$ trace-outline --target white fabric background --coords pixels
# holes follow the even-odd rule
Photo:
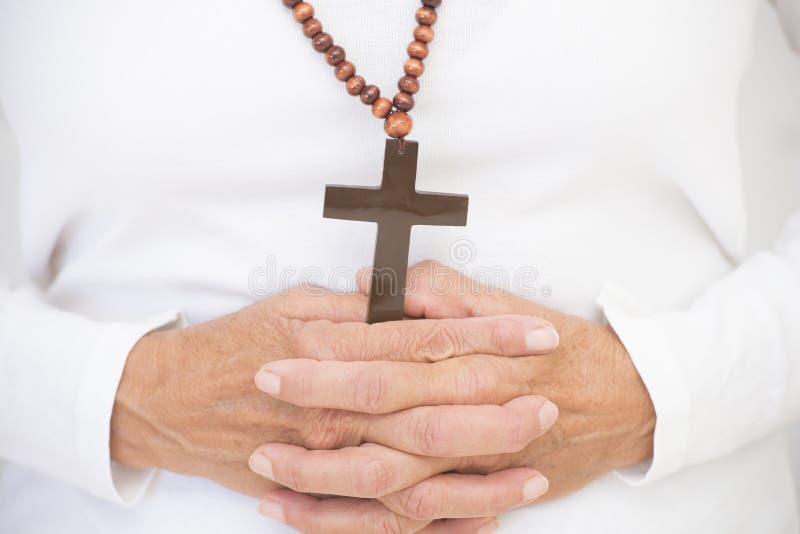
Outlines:
[[[791,200],[800,197],[800,98],[800,58],[791,55],[780,32],[774,13],[765,4],[758,18],[756,54],[743,85],[740,121],[740,135],[751,210],[751,234],[750,245],[753,250],[768,247],[788,212]],[[13,137],[6,126],[0,108],[0,272],[10,272],[13,276],[21,274],[18,255],[19,245],[16,205],[18,165]],[[800,489],[800,424],[794,430],[795,472]],[[766,174],[780,179],[781,187],[769,190],[759,186],[759,177]]]

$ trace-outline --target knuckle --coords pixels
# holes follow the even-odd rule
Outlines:
[[[316,450],[325,449],[334,449],[353,444],[358,438],[358,433],[352,421],[348,420],[348,414],[340,410],[326,409],[316,409],[308,411],[302,445],[307,448]]]
[[[394,476],[391,469],[384,461],[378,460],[371,460],[358,469],[355,482],[356,490],[362,495],[369,498],[375,498],[383,496],[390,493],[394,480]]]
[[[402,515],[411,519],[422,521],[436,519],[443,508],[443,493],[435,491],[431,484],[421,483],[402,492],[400,496],[399,503]]]
[[[498,354],[503,355],[507,354],[509,352],[505,348],[511,343],[516,336],[516,332],[512,324],[495,319],[491,323],[490,340],[491,346],[498,350]]]
[[[444,325],[440,323],[434,326],[427,335],[423,336],[420,341],[419,352],[428,361],[437,361],[449,358],[456,354],[465,345],[463,333],[459,328],[451,325]]]
[[[454,388],[456,393],[460,398],[471,399],[475,399],[479,397],[484,397],[486,393],[493,391],[491,380],[492,375],[480,372],[475,366],[469,365],[467,366],[460,366],[456,372],[454,379]]]
[[[349,325],[345,327],[341,325],[334,325],[327,342],[331,347],[330,358],[342,361],[362,361],[370,359],[370,329],[373,325],[360,324],[362,325]]]
[[[325,342],[326,336],[322,335],[323,330],[329,325],[329,321],[321,320],[305,323],[301,326],[294,329],[290,334],[290,344],[292,355],[296,358],[321,359],[325,359],[330,352],[329,343]]]
[[[432,455],[446,447],[448,437],[446,423],[442,416],[438,412],[433,409],[429,409],[414,427],[412,433],[412,438],[418,450],[423,454]]]
[[[386,383],[384,377],[369,370],[365,369],[358,374],[352,386],[351,398],[352,404],[356,410],[372,414],[379,413],[384,403],[386,392]]]
[[[308,476],[301,464],[296,462],[288,466],[286,474],[287,478],[283,483],[287,485],[292,489],[299,492],[305,492],[309,490],[308,483]]]
[[[380,514],[380,516],[376,518],[372,528],[365,529],[364,532],[368,532],[373,531],[377,534],[403,534],[404,530],[402,526],[400,518],[395,514],[390,512]]]
[[[362,346],[364,352],[365,358],[372,359],[386,359],[390,356],[399,352],[403,352],[408,346],[408,336],[405,330],[399,327],[387,327],[387,325],[374,324],[368,326],[364,331]]]

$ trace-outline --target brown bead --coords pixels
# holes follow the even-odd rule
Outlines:
[[[302,0],[283,0],[283,4],[287,7],[289,8],[293,8]]]
[[[419,59],[424,59],[428,57],[429,51],[427,44],[421,41],[414,41],[408,45],[407,50],[408,56]]]
[[[415,77],[419,77],[423,74],[425,69],[422,61],[416,58],[409,58],[404,65],[404,71],[407,75]]]
[[[294,6],[293,11],[293,16],[297,22],[304,22],[313,17],[314,15],[314,9],[312,5],[305,2],[301,2]]]
[[[324,52],[333,46],[333,39],[331,35],[323,32],[318,34],[312,38],[312,46],[316,51],[320,52]]]
[[[325,53],[325,59],[328,64],[333,66],[337,65],[346,59],[346,53],[344,49],[340,46],[334,45],[329,48]]]
[[[428,43],[432,42],[435,36],[434,30],[429,26],[423,25],[419,25],[414,31],[414,37],[416,40]]]
[[[405,93],[414,94],[419,91],[420,85],[418,79],[412,76],[407,75],[400,78],[398,82],[398,88]]]
[[[425,6],[433,8],[437,8],[441,6],[442,2],[442,0],[422,0],[422,4]]]
[[[380,96],[380,89],[374,85],[370,85],[363,89],[361,93],[361,100],[364,104],[368,105],[372,105]]]
[[[398,109],[402,111],[410,111],[414,106],[415,102],[413,96],[407,93],[401,91],[394,96],[393,102],[394,106]]]
[[[356,75],[354,75],[347,80],[346,83],[347,92],[352,96],[356,96],[360,95],[364,88],[366,83],[363,77]]]
[[[345,81],[354,75],[356,71],[355,66],[352,62],[344,61],[335,66],[334,73],[337,79],[341,81]]]
[[[411,131],[413,127],[413,121],[407,113],[400,111],[396,111],[387,117],[384,126],[385,133],[393,138],[401,138],[407,136]]]
[[[310,18],[304,22],[302,27],[304,35],[310,38],[322,32],[323,27],[320,21],[314,18]]]
[[[385,119],[389,114],[391,112],[393,104],[389,99],[381,97],[377,99],[374,103],[372,107],[372,111],[373,115],[377,118]]]
[[[433,8],[427,7],[422,7],[417,10],[415,15],[418,23],[424,25],[431,26],[435,24],[438,18],[436,12]]]

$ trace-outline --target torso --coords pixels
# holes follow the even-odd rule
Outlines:
[[[384,138],[380,122],[338,82],[280,3],[274,0],[121,2],[32,0],[2,7],[10,17],[0,23],[0,93],[22,149],[24,241],[27,263],[57,304],[100,318],[137,317],[177,306],[192,323],[218,316],[304,279],[344,289],[353,287],[348,274],[372,261],[375,228],[370,224],[322,219],[324,184],[378,185]],[[618,281],[657,308],[678,308],[732,267],[710,222],[687,198],[683,184],[715,178],[738,190],[738,175],[726,176],[731,147],[724,141],[709,151],[720,160],[716,178],[693,172],[689,147],[730,134],[724,104],[735,95],[746,55],[753,0],[629,0],[558,2],[504,0],[489,2],[445,2],[415,110],[414,138],[421,143],[418,188],[471,195],[470,218],[467,228],[414,228],[409,261],[433,258],[567,312],[601,321],[596,299],[605,282]],[[512,514],[506,532],[747,532],[748,521],[794,522],[793,506],[785,496],[785,455],[779,442],[766,441],[728,458],[693,469],[646,488],[632,489],[610,475],[572,497]],[[99,532],[161,532],[282,531],[256,515],[252,501],[205,482],[165,473],[150,490],[141,506],[123,512],[23,469],[8,467],[0,485],[4,498],[0,514],[31,532],[46,532],[50,519],[86,533],[88,522]],[[320,18],[369,82],[394,95],[411,33],[416,0],[383,1],[321,0],[315,3]],[[752,477],[772,502],[761,511],[743,507],[753,494],[735,490],[727,478],[735,469],[737,478]],[[19,512],[44,496],[54,505],[48,518],[21,517]],[[690,123],[707,106],[715,107],[708,125]],[[711,495],[718,499],[713,511],[696,507]]]

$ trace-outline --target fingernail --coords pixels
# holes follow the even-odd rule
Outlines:
[[[272,501],[264,500],[258,504],[258,509],[261,514],[281,522],[285,523],[285,518],[283,508],[281,505]]]
[[[268,457],[261,452],[257,451],[250,456],[249,463],[250,469],[256,473],[268,478],[274,479],[272,464]]]
[[[255,380],[257,387],[262,391],[271,395],[276,396],[280,394],[281,386],[281,377],[272,373],[262,370],[257,373]]]
[[[477,534],[489,534],[495,532],[499,526],[499,521],[494,520],[484,525],[479,529],[478,528]]]
[[[548,491],[549,483],[547,479],[540,475],[536,475],[535,477],[528,480],[523,487],[523,498],[524,502],[531,501],[540,497]]]
[[[558,418],[558,409],[556,405],[549,401],[547,401],[540,409],[538,413],[542,430],[546,430],[553,426]]]
[[[538,328],[527,333],[526,338],[526,344],[528,350],[537,352],[550,351],[556,348],[559,343],[559,336],[557,332],[554,328],[548,326],[546,327]]]

